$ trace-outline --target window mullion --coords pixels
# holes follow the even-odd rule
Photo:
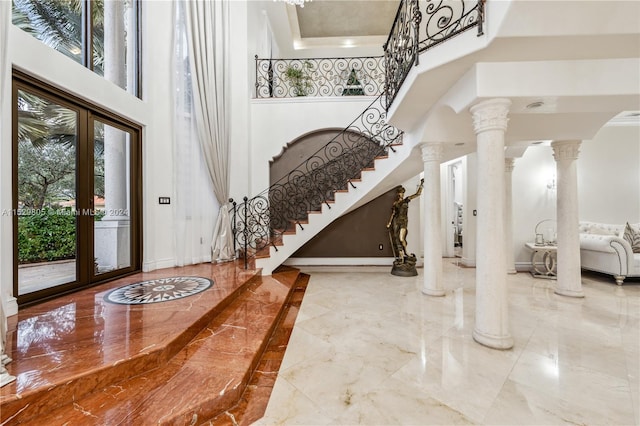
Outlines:
[[[91,0],[84,0],[82,3],[82,12],[83,50],[83,65],[93,71],[93,28],[92,17],[93,5]]]

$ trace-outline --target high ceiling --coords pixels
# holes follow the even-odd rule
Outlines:
[[[388,36],[399,4],[399,0],[355,0],[348,1],[340,0],[315,0],[306,3],[304,7],[296,7],[297,16],[300,29],[300,37],[305,38],[332,37],[383,36]]]

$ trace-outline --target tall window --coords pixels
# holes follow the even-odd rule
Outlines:
[[[139,97],[139,18],[139,0],[13,0],[12,20],[14,24],[51,47],[88,68],[131,93]]]

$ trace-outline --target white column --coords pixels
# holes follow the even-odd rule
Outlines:
[[[104,177],[105,215],[101,221],[95,223],[95,231],[94,248],[100,272],[126,267],[131,264],[130,253],[130,230],[128,157],[129,145],[127,133],[117,128],[104,123]],[[104,4],[104,78],[124,89],[127,83],[125,34],[126,28],[124,24],[125,2],[113,0],[106,0]]]
[[[442,283],[442,265],[441,198],[440,164],[442,159],[443,147],[441,143],[427,143],[421,145],[425,184],[423,193],[424,235],[424,281],[422,291],[425,295],[436,296],[444,296],[445,292]]]
[[[505,210],[504,147],[504,137],[508,120],[507,116],[511,102],[507,99],[493,99],[478,103],[470,108],[473,118],[477,142],[478,169],[477,174],[478,187],[477,200],[477,246],[476,269],[476,311],[473,338],[479,343],[491,348],[508,349],[513,346],[513,339],[509,333],[506,262],[505,257],[504,214]]]
[[[556,162],[557,190],[557,275],[555,294],[573,297],[584,297],[581,280],[580,257],[579,226],[578,197],[576,159],[577,161],[581,141],[573,140],[555,141],[551,144]]]
[[[513,247],[513,217],[512,194],[512,172],[514,168],[515,158],[505,158],[505,172],[504,176],[505,180],[505,241],[506,253],[507,273],[514,274],[517,272],[515,266],[515,259]]]

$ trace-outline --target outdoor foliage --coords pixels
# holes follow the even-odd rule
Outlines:
[[[19,215],[18,224],[18,256],[20,264],[69,259],[76,258],[76,211],[72,208],[61,208],[57,209],[45,208],[41,210],[26,209]],[[94,220],[99,222],[104,216],[104,211],[95,211]]]
[[[76,252],[76,217],[73,210],[69,208],[57,210],[46,208],[41,210],[36,210],[32,213],[20,216],[18,220],[18,256],[20,264],[27,263],[75,258]]]

